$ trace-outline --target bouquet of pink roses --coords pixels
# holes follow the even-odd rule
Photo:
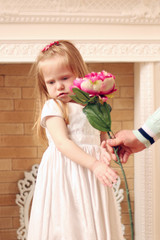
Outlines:
[[[74,94],[71,97],[74,101],[84,105],[83,111],[91,125],[95,128],[103,132],[107,132],[110,139],[112,134],[114,136],[113,132],[111,130],[111,118],[110,114],[111,110],[111,106],[107,102],[108,98],[112,97],[113,92],[117,90],[115,87],[115,77],[111,73],[107,73],[105,70],[101,72],[93,72],[87,75],[83,78],[76,78],[73,83],[72,90]],[[132,218],[131,206],[128,186],[126,176],[118,154],[118,148],[114,148],[114,151],[117,157],[117,163],[120,167],[124,178],[127,197],[128,207],[129,214],[130,218],[131,234],[132,240],[134,239],[133,221]]]

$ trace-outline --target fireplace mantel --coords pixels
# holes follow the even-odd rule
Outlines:
[[[155,62],[160,61],[160,41],[156,40],[98,40],[100,39],[94,40],[78,40],[70,39],[77,47],[80,51],[82,55],[86,62],[146,62]],[[45,45],[53,40],[50,39],[46,40],[0,40],[0,63],[11,63],[13,62],[18,63],[23,63],[34,62],[38,53]]]

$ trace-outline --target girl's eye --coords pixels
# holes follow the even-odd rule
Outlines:
[[[67,77],[63,77],[63,80],[67,80],[69,78]]]
[[[49,84],[52,84],[50,85],[54,84],[54,81],[50,81]]]

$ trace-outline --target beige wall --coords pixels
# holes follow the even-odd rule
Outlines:
[[[16,236],[16,230],[19,226],[19,209],[15,202],[16,195],[18,192],[17,181],[24,178],[24,171],[30,171],[33,164],[39,163],[43,150],[37,142],[32,130],[34,118],[34,80],[27,77],[30,68],[30,64],[1,64],[0,67],[0,239],[11,240],[17,239]],[[115,132],[124,128],[133,128],[134,102],[134,92],[133,69],[134,65],[131,63],[89,63],[90,70],[99,71],[106,70],[112,73],[116,76],[116,83],[118,90],[110,103],[113,109],[112,112],[112,130]],[[131,157],[129,162],[125,166],[125,171],[127,175],[133,210],[134,198],[134,191],[133,180],[134,176],[133,157]],[[125,195],[125,199],[122,205],[122,221],[126,228],[126,239],[129,240],[130,230],[127,204]],[[122,183],[121,187],[124,188],[124,183],[122,179]],[[113,166],[117,168],[117,164]],[[121,177],[121,172],[117,169],[119,171]]]

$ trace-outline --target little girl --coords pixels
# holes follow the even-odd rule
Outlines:
[[[88,72],[86,65],[76,47],[71,42],[62,40],[47,45],[40,53],[37,59],[36,65],[37,86],[39,94],[39,100],[41,115],[37,122],[37,129],[43,136],[43,130],[45,130],[49,146],[43,155],[41,163],[39,167],[36,185],[33,200],[28,233],[28,240],[121,240],[122,238],[120,219],[112,187],[112,183],[116,182],[117,174],[108,165],[105,148],[105,134],[101,133],[90,125],[84,113],[82,112],[83,106],[76,103],[69,97],[72,93],[70,89],[76,77],[84,77]]]

